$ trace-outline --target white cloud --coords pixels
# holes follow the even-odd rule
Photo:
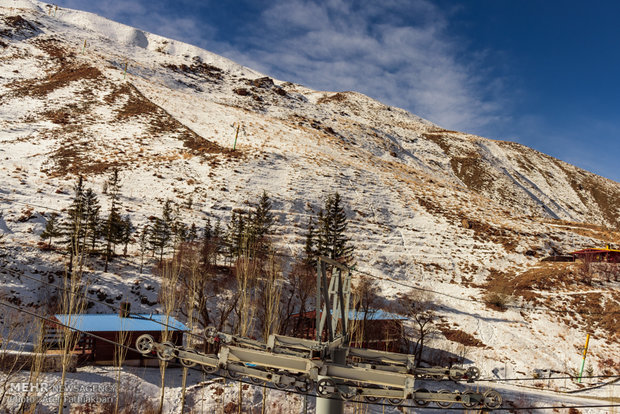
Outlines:
[[[204,40],[214,36],[216,31],[213,27],[205,23],[199,16],[191,15],[182,16],[182,10],[177,8],[174,3],[165,1],[133,0],[109,0],[102,2],[95,2],[88,0],[60,0],[58,4],[63,7],[88,11],[118,22],[166,37],[203,47],[208,43]]]
[[[244,64],[285,80],[298,81],[316,89],[335,90],[356,90],[393,105],[400,106],[450,129],[477,130],[499,118],[502,107],[495,96],[502,84],[495,81],[485,82],[483,67],[479,56],[470,56],[467,61],[461,57],[464,49],[459,39],[449,36],[447,17],[436,6],[425,0],[402,1],[394,0],[380,2],[335,0],[324,2],[305,0],[279,0],[263,12],[258,23],[250,26],[248,45],[237,48],[230,46],[225,53]]]
[[[449,13],[427,0],[279,0],[264,2],[266,7],[259,13],[234,24],[240,25],[233,30],[223,22],[209,21],[208,17],[183,13],[183,6],[189,2],[169,2],[162,0],[111,0],[97,3],[84,0],[65,0],[61,3],[68,7],[83,8],[116,20],[165,36],[195,44],[228,57],[242,64],[277,78],[301,83],[316,89],[331,90],[356,90],[391,105],[402,107],[447,128],[468,131],[481,131],[498,119],[505,108],[498,97],[502,91],[501,79],[493,78],[485,69],[484,54],[463,55],[467,49],[462,40],[449,34]],[[230,7],[225,2],[208,7]]]

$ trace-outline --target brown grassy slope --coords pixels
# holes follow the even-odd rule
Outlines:
[[[620,228],[620,184],[588,172],[516,143],[500,141],[493,141],[503,149],[509,151],[518,171],[515,177],[508,177],[505,172],[497,168],[488,160],[475,143],[462,134],[435,128],[431,128],[421,136],[438,145],[449,159],[453,174],[463,182],[468,188],[508,206],[519,206],[529,196],[519,192],[517,188],[511,188],[513,179],[521,180],[520,173],[527,180],[535,176],[543,178],[547,185],[556,187],[558,178],[566,179],[570,186],[567,190],[577,195],[582,204],[568,205],[568,210],[577,217],[583,217],[585,221],[594,221],[614,227]],[[564,177],[556,177],[542,166],[543,164],[553,166],[555,174],[560,174]],[[532,209],[536,206],[536,202],[530,202]],[[544,210],[540,208],[540,213],[545,214]]]
[[[565,263],[544,262],[519,274],[511,274],[492,270],[487,282],[482,288],[487,289],[487,299],[499,295],[506,297],[520,297],[536,306],[546,307],[557,312],[558,318],[570,326],[587,326],[592,331],[599,329],[612,341],[620,339],[620,291],[617,287],[617,283],[620,279],[620,265],[603,264]],[[497,304],[490,300],[489,306],[495,309]]]

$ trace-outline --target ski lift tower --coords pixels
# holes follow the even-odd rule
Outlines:
[[[317,261],[316,317],[316,340],[321,343],[327,334],[328,348],[328,357],[333,363],[346,365],[346,350],[344,346],[348,345],[348,324],[351,284],[351,272],[345,265],[327,257],[320,256]],[[316,414],[343,414],[343,400],[337,399],[321,398],[317,396],[316,405]],[[327,266],[331,266],[331,276],[328,283],[327,272]],[[320,376],[318,380],[329,378]]]

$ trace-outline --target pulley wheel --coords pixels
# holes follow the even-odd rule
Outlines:
[[[456,382],[461,381],[463,378],[463,373],[457,371],[457,372],[449,374],[449,379]]]
[[[388,398],[387,400],[389,403],[390,404],[394,406],[398,406],[402,404],[403,403],[403,399],[397,398]]]
[[[450,408],[455,403],[452,401],[447,401],[449,402],[443,401],[435,401],[436,405],[443,408]],[[438,393],[436,394],[451,395],[451,392],[448,390],[443,389],[436,392]]]
[[[328,389],[331,388],[335,387],[335,385],[334,381],[328,378],[323,378],[317,382],[317,393],[321,396],[326,396],[331,394],[334,393]]]
[[[375,403],[379,402],[382,398],[381,397],[371,396],[364,396],[364,398],[367,402],[371,403]]]
[[[242,375],[239,373],[230,369],[227,369],[227,376],[232,379],[239,379]]]
[[[211,326],[205,328],[204,335],[206,340],[213,340],[215,337],[217,333],[217,329],[215,327]]]
[[[349,401],[355,398],[358,394],[357,395],[357,390],[355,387],[351,387],[346,385],[340,385],[337,387],[338,393],[343,400],[348,401]]]
[[[216,372],[217,372],[218,368],[217,367],[213,367],[209,365],[206,365],[202,364],[201,367],[204,373],[208,374],[212,374]]]
[[[153,348],[154,342],[154,338],[150,335],[146,334],[142,334],[144,335],[139,336],[136,341],[136,348],[139,352],[143,354],[147,354],[151,352]]]
[[[415,392],[413,400],[414,405],[416,405],[418,407],[425,407],[429,405],[430,403],[430,401],[423,399],[416,399],[415,394],[420,393],[426,393],[430,392],[426,389],[417,389],[419,390],[415,390]]]
[[[172,360],[175,356],[175,345],[170,342],[164,342],[160,345],[164,348],[162,349],[158,349],[157,351],[157,355],[160,360],[164,361],[168,361]]]
[[[480,369],[474,366],[468,368],[466,372],[466,376],[468,381],[475,381],[479,379],[480,377]]]
[[[462,393],[462,399],[461,404],[466,408],[473,408],[480,404],[479,403],[475,401],[465,402],[465,398],[466,400],[468,395],[469,396],[475,395],[475,392],[471,390],[467,390]]]
[[[194,361],[189,360],[180,358],[179,361],[180,362],[182,366],[189,368],[194,367],[197,363]]]
[[[180,362],[182,366],[189,368],[190,368],[196,365],[197,363],[194,361],[187,359],[185,359],[179,358],[179,362]],[[185,351],[196,355],[198,354],[192,351]]]
[[[492,409],[497,409],[501,407],[502,403],[502,398],[500,394],[496,391],[494,390],[488,390],[490,391],[486,391],[483,395],[484,398],[483,403],[485,407],[485,408]]]

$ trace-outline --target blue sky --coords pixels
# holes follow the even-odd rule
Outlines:
[[[620,171],[617,167],[620,156],[620,52],[620,2],[604,1],[477,0],[473,1],[433,0],[254,0],[110,0],[99,2],[88,0],[58,0],[59,6],[85,10],[155,33],[197,45],[281,80],[297,82],[318,90],[356,90],[388,104],[404,108],[446,128],[464,131],[491,138],[516,141],[619,182]]]

